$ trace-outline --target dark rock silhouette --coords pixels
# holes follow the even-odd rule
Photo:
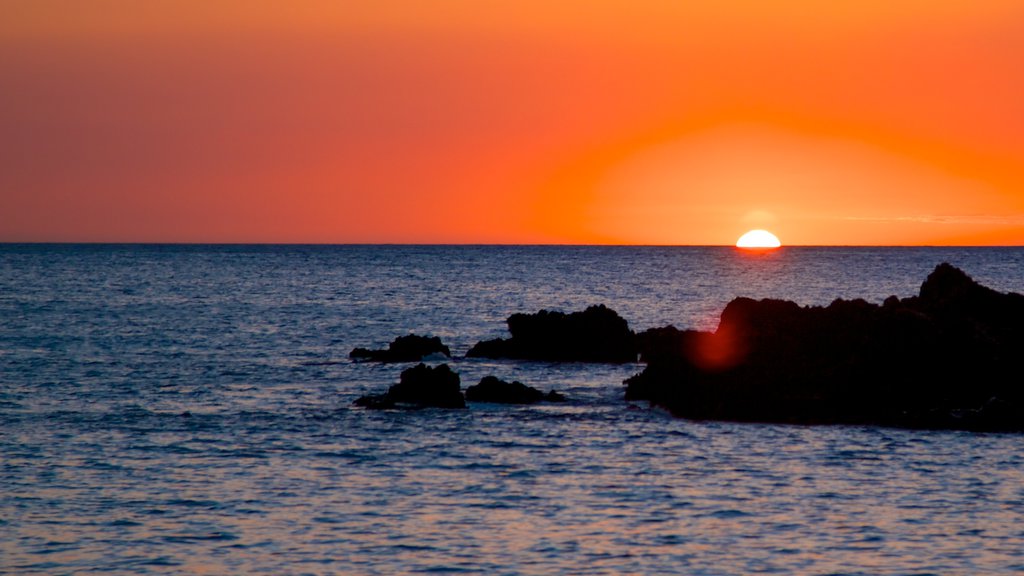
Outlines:
[[[470,401],[512,404],[531,404],[543,401],[559,402],[566,401],[564,396],[552,390],[546,395],[537,389],[523,384],[517,381],[507,382],[492,376],[486,376],[476,385],[468,387],[465,394],[466,399]]]
[[[660,359],[671,358],[683,350],[690,338],[699,333],[691,330],[680,330],[671,325],[665,327],[648,329],[637,334],[636,338],[640,361],[647,363],[655,362]]]
[[[450,349],[444,345],[439,337],[427,337],[410,334],[395,339],[386,350],[371,350],[363,348],[354,348],[349,355],[352,359],[386,362],[411,362],[423,360],[425,357],[437,354],[447,357],[451,356]]]
[[[461,391],[459,375],[451,370],[447,363],[432,368],[421,363],[402,372],[399,383],[391,386],[385,394],[363,396],[354,401],[355,405],[373,409],[387,409],[402,406],[418,407],[465,408],[466,404]]]
[[[860,300],[837,300],[828,306],[802,307],[790,301],[737,298],[726,306],[716,333],[681,331],[671,327],[646,331],[637,337],[649,366],[641,373],[627,380],[626,398],[647,401],[665,407],[678,416],[696,419],[806,423],[867,423],[908,427],[986,430],[1024,430],[1024,295],[1002,294],[975,282],[961,270],[942,263],[925,280],[918,296],[901,299],[891,296],[880,306]]]
[[[554,390],[549,390],[549,392],[544,395],[544,401],[549,402],[558,403],[567,401],[567,397],[564,395]]]
[[[479,342],[468,351],[467,357],[499,358],[567,362],[575,361],[584,362],[615,363],[635,362],[637,358],[636,340],[626,321],[614,311],[602,305],[595,305],[581,312],[566,313],[543,310],[535,314],[514,314],[506,320],[512,337],[508,339],[497,339]]]

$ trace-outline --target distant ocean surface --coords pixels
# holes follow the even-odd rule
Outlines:
[[[713,329],[724,305],[735,296],[787,298],[802,304],[827,304],[839,296],[879,302],[889,295],[912,296],[934,266],[947,260],[991,288],[1024,293],[1024,248],[785,248],[762,256],[709,247],[0,245],[0,574],[362,574],[455,573],[520,574],[1018,574],[1024,570],[1024,439],[1021,435],[691,422],[624,400],[622,381],[643,367],[534,363],[461,358],[480,339],[506,336],[506,316],[545,309],[571,311],[602,302],[620,313],[636,331],[658,326]],[[409,332],[439,336],[452,348],[464,388],[489,374],[566,394],[570,402],[522,407],[471,403],[469,410],[368,411],[350,406],[358,395],[385,391],[410,364],[351,363],[346,354],[354,347],[381,347]]]

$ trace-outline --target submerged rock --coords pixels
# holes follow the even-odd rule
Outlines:
[[[365,395],[358,398],[353,402],[353,405],[370,409],[392,409],[397,407],[395,402],[385,393],[383,394],[377,394]]]
[[[466,404],[460,386],[460,377],[446,363],[432,368],[421,363],[402,372],[399,383],[391,386],[385,394],[363,396],[354,401],[355,405],[373,409],[385,409],[403,406],[418,407],[465,408]]]
[[[581,312],[567,313],[543,310],[535,314],[514,314],[508,318],[507,323],[511,338],[490,340],[477,343],[467,352],[467,357],[499,358],[567,362],[575,361],[584,362],[617,363],[636,362],[637,350],[635,336],[625,320],[614,311],[602,305],[595,305]]]
[[[429,337],[411,334],[394,339],[386,350],[371,350],[363,348],[354,348],[349,355],[352,359],[386,362],[411,362],[437,358],[451,358],[450,349],[443,343],[439,337]]]
[[[517,381],[507,382],[492,376],[486,376],[476,385],[468,387],[465,394],[468,401],[514,404],[531,404],[543,401],[560,402],[565,400],[564,396],[552,390],[547,395],[535,388],[528,386]]]
[[[826,307],[802,307],[790,301],[738,298],[727,304],[715,333],[660,329],[639,335],[648,365],[643,372],[627,380],[626,397],[631,400],[647,400],[686,418],[806,423],[871,423],[896,426],[990,430],[1024,430],[1024,295],[1003,294],[982,286],[955,267],[942,263],[923,283],[919,296],[902,299],[891,297],[880,306],[860,300],[837,300]]]

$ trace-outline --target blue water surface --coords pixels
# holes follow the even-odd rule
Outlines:
[[[622,380],[643,367],[475,360],[461,357],[475,341],[506,335],[504,321],[510,313],[554,309],[569,311],[604,302],[638,329],[667,325],[713,329],[723,305],[735,296],[790,298],[802,304],[826,304],[838,297],[874,300],[914,294],[934,265],[947,260],[996,290],[1024,292],[1024,248],[791,248],[755,255],[728,248],[664,247],[0,245],[0,573],[318,574],[473,573],[524,574],[1010,574],[1024,572],[1024,462],[1020,435],[690,422],[623,400]],[[352,363],[346,356],[354,346],[380,347],[406,332],[438,335],[452,348],[464,388],[491,374],[567,394],[569,403],[519,407],[472,403],[469,410],[367,411],[350,406],[358,395],[385,390],[409,364]]]

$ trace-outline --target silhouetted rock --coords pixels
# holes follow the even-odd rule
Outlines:
[[[880,306],[860,300],[837,300],[826,307],[802,307],[789,301],[736,298],[725,307],[716,333],[680,331],[670,327],[642,333],[638,338],[649,364],[643,372],[627,380],[626,399],[647,400],[687,418],[806,423],[872,423],[897,426],[991,430],[1024,430],[1024,295],[1000,293],[980,285],[950,264],[939,265],[923,284],[919,296],[902,299],[890,297]]]
[[[421,363],[402,372],[399,383],[391,386],[385,394],[363,396],[354,401],[355,405],[373,409],[387,409],[405,405],[415,407],[466,408],[465,401],[461,392],[459,375],[451,370],[447,363],[432,368]]]
[[[559,402],[566,401],[564,396],[552,390],[546,395],[539,390],[516,381],[510,383],[499,379],[493,376],[486,376],[476,385],[467,388],[465,396],[468,401],[514,404],[531,404],[543,401]]]
[[[467,357],[501,358],[568,362],[572,361],[587,362],[616,363],[636,362],[637,350],[635,336],[628,326],[627,322],[614,311],[602,305],[595,305],[581,312],[566,313],[543,310],[535,314],[514,314],[506,320],[512,337],[508,339],[497,339],[479,342],[468,351]]]
[[[349,355],[352,359],[386,362],[410,362],[419,361],[434,355],[446,357],[451,357],[449,348],[443,344],[439,337],[428,337],[411,334],[410,335],[397,337],[389,346],[388,350],[371,350],[363,348],[354,348]]]
[[[544,401],[549,402],[555,403],[566,402],[567,400],[566,396],[554,390],[550,390],[547,394],[544,395]]]
[[[671,358],[677,355],[686,348],[687,344],[698,332],[691,330],[680,330],[671,325],[665,327],[648,329],[637,334],[636,338],[640,361],[648,363],[664,358]]]

